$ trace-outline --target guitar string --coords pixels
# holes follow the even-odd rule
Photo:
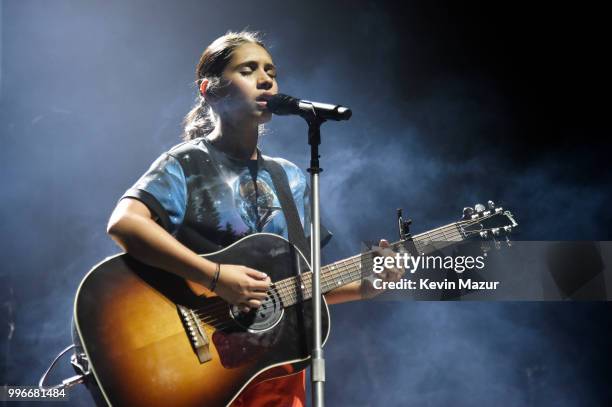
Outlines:
[[[342,274],[355,263],[360,263],[364,260],[360,259],[375,252],[371,251],[360,254],[344,259],[322,268],[328,270],[322,270],[324,275],[329,280],[334,278]],[[274,288],[281,298],[282,297],[287,294],[292,294],[296,285],[300,283],[297,277],[289,277],[289,278],[278,281],[274,283]],[[455,228],[454,233],[455,236],[451,235],[450,239],[462,236],[457,232],[454,224],[442,228],[436,233],[429,232],[428,239],[442,237],[449,238],[446,234],[446,230]],[[401,245],[401,241],[392,244],[392,247]],[[206,312],[212,312],[212,309],[207,309]],[[325,280],[321,282],[325,285]],[[225,304],[219,304],[219,306],[223,306]]]
[[[325,290],[330,289],[335,286],[338,281],[335,277],[342,274],[345,281],[357,281],[362,275],[363,266],[367,267],[373,265],[373,261],[365,261],[362,254],[353,256],[353,258],[359,257],[360,261],[351,261],[351,257],[340,262],[347,263],[340,266],[336,266],[336,269],[343,269],[336,272],[328,272],[323,277],[322,285]],[[293,284],[284,292],[284,296],[279,295],[284,307],[290,306],[302,301],[312,298],[312,289],[310,278],[303,279],[307,284],[301,285],[298,290],[297,284]],[[200,322],[213,326],[218,329],[223,329],[232,326],[236,327],[237,323],[229,315],[229,304],[225,303],[220,306],[224,314],[220,316],[214,315],[210,312],[206,315],[199,314]],[[366,260],[373,260],[373,257],[368,256]],[[403,242],[398,242],[393,245],[398,245]],[[310,274],[313,272],[310,271],[304,274]],[[263,301],[266,305],[269,301]],[[217,307],[216,312],[220,311]],[[374,252],[367,252],[371,254]],[[301,289],[302,294],[299,293]]]
[[[228,305],[226,304],[222,309],[224,314],[220,315],[210,315],[203,318],[200,317],[200,322],[210,325],[218,329],[223,329],[240,325],[230,317],[229,312]],[[356,276],[360,276],[362,274],[358,271],[355,273],[351,273]],[[307,295],[311,295],[310,294],[307,289]],[[290,306],[289,304],[283,308]],[[221,310],[217,309],[217,313]],[[295,302],[293,305],[299,302]]]
[[[354,276],[361,277],[361,263],[367,267],[373,263],[364,263],[363,257],[375,253],[371,251],[363,254],[359,254],[324,267],[329,270],[323,270],[322,285],[326,286],[325,289],[330,289],[336,285],[343,285],[342,280],[336,277],[342,275],[347,282],[347,275],[350,281],[355,281]],[[299,281],[296,277],[291,277],[275,283],[274,289],[278,294],[283,303],[289,303],[292,305],[298,302],[298,290],[297,285]],[[462,223],[458,222],[453,224],[445,226],[433,231],[420,234],[415,236],[415,244],[427,244],[427,238],[430,242],[441,235],[450,240],[458,237],[461,241],[463,237],[459,232],[457,226]],[[203,314],[212,314],[217,307],[222,310],[228,309],[229,305],[225,302],[221,303],[197,308],[193,309],[198,311],[198,317],[206,316]],[[311,278],[301,279],[307,284],[300,284],[300,289],[306,292],[306,299],[311,298]],[[463,221],[462,224],[471,224],[478,223],[484,219],[482,218],[472,221]],[[268,305],[274,300],[270,299],[262,301],[262,304]],[[401,245],[402,241],[391,244],[391,247]],[[418,238],[426,237],[423,242],[419,241]],[[355,271],[345,272],[353,267]],[[445,235],[448,230],[450,236]],[[303,274],[310,274],[313,272],[308,272]],[[341,263],[340,267],[337,263]]]
[[[308,274],[304,285],[299,287],[295,285],[289,287],[281,294],[279,294],[279,298],[284,307],[288,307],[297,303],[311,298],[312,294],[311,279],[309,278],[313,272],[309,271],[303,274]],[[223,303],[211,305],[207,310],[205,307],[193,309],[202,322],[213,324],[218,318],[214,315],[209,315],[222,310],[224,313],[230,307],[228,303],[222,302]],[[346,281],[357,281],[362,274],[360,262],[354,262],[343,266],[344,271],[342,273]],[[323,276],[322,287],[326,290],[336,286],[336,281],[331,273]],[[270,304],[276,300],[271,299],[262,301],[262,306]],[[363,263],[366,267],[374,263]],[[297,294],[300,290],[305,294],[302,295]],[[222,315],[224,317],[229,315]],[[338,275],[336,272],[334,275]]]
[[[206,307],[198,308],[194,310],[202,322],[210,323],[214,323],[217,318],[215,315],[210,315],[222,310],[224,313],[231,306],[222,300],[223,302]],[[293,286],[291,287],[287,287],[282,293],[279,293],[279,298],[285,307],[297,303],[297,296],[298,286]],[[347,265],[342,268],[348,270],[352,268],[354,270],[344,274],[350,278],[361,275],[361,273],[355,266]],[[306,297],[311,298],[311,286],[306,284],[302,290],[305,292]],[[270,299],[262,301],[262,305],[270,305],[274,300],[269,297]],[[323,282],[322,286],[329,285],[330,280],[326,274],[326,281]],[[305,273],[311,275],[311,271]]]
[[[342,275],[345,281],[350,280],[355,282],[354,277],[361,277],[361,266],[356,263],[364,263],[362,254],[337,262],[330,266],[326,266],[329,270],[323,270],[324,272],[322,284],[326,290],[336,285],[341,285],[342,279],[337,279],[337,275]],[[285,280],[281,280],[281,283],[288,283],[276,289],[282,302],[286,304],[292,305],[298,302],[298,290],[297,286],[298,280],[294,278],[290,278]],[[449,228],[454,230],[450,237],[451,239],[456,237],[463,238],[457,231],[456,224],[440,228],[438,233],[427,232],[421,235],[431,238],[442,233],[447,239],[446,232]],[[301,284],[300,289],[306,293],[306,299],[311,298],[311,281],[308,277],[302,280],[307,284]],[[202,312],[211,313],[215,311],[211,306],[198,308],[200,318],[203,316]],[[229,304],[223,302],[218,305],[224,312],[229,306]],[[262,302],[264,305],[268,305],[273,300],[269,299]],[[215,317],[211,319],[206,319],[206,322],[214,322]],[[403,242],[396,242],[391,246],[397,246]],[[346,269],[351,269],[352,267],[353,271],[346,273]],[[352,259],[360,258],[357,262]],[[415,243],[421,243],[418,239]],[[367,263],[366,266],[372,265]],[[341,266],[337,265],[341,262]],[[275,284],[279,285],[279,281]],[[414,237],[420,237],[420,235]]]
[[[365,255],[358,255],[359,259],[351,260],[352,259],[343,260],[341,265],[334,263],[333,267],[326,266],[327,270],[323,270],[321,285],[326,289],[331,288],[338,285],[342,282],[353,282],[353,275],[361,274],[361,270],[373,265],[373,257]],[[296,297],[296,291],[302,290],[306,292],[309,299],[311,295],[311,281],[312,271],[303,272],[301,279],[293,278],[287,279],[289,284],[284,285],[282,289],[275,289],[275,291],[284,303],[288,303],[287,299],[291,299],[291,301],[295,301]],[[261,302],[268,304],[271,300]],[[203,308],[193,309],[196,310],[203,310]]]
[[[370,266],[374,263],[365,262],[363,257],[374,253],[374,251],[370,251],[363,254],[359,254],[337,262],[323,268],[322,280],[322,284],[326,290],[330,289],[336,285],[344,285],[342,279],[337,279],[338,275],[344,277],[344,281],[356,281],[355,277],[360,277],[361,273],[362,265]],[[275,283],[274,288],[283,303],[290,303],[287,306],[293,305],[298,302],[298,294],[299,290],[297,284],[301,281],[300,288],[305,295],[299,295],[303,301],[311,298],[312,294],[311,279],[309,278],[298,280],[296,277],[291,277]],[[432,241],[442,235],[446,239],[452,239],[459,238],[463,241],[464,237],[458,232],[458,225],[471,225],[479,223],[483,220],[497,214],[492,214],[478,219],[458,222],[445,226],[441,227],[430,232],[425,232],[413,237],[415,243],[427,245],[427,240]],[[199,318],[205,317],[219,310],[225,311],[231,305],[220,299],[220,303],[192,309],[197,312]],[[268,306],[273,300],[269,297],[261,303]],[[201,322],[214,323],[214,319],[206,318]],[[391,247],[401,245],[402,241],[391,244]],[[311,274],[310,270],[302,275]],[[448,230],[450,236],[445,236]],[[338,263],[343,264],[338,267]]]
[[[284,307],[290,306],[304,300],[312,298],[312,289],[311,284],[307,284],[303,287],[297,288],[297,286],[292,287],[291,293],[286,293],[285,297],[280,297]],[[222,308],[224,313],[220,318],[216,315],[199,315],[201,322],[211,325],[217,324],[220,329],[228,326],[227,324],[233,325],[236,323],[229,317],[229,305],[225,304]],[[344,277],[345,281],[357,281],[362,275],[361,271],[362,267],[354,263],[343,268],[350,270],[344,273]],[[333,284],[334,280],[326,278],[322,285],[325,289],[333,287],[336,284]],[[366,267],[374,263],[366,262],[365,265]],[[302,295],[299,294],[301,288]],[[310,283],[309,279],[305,280]]]
[[[355,261],[361,262],[363,257],[374,253],[374,251],[371,251],[355,255],[348,258],[344,259],[322,268],[323,271],[326,276],[343,274],[342,272],[347,266],[351,266]],[[295,285],[297,277],[292,277],[275,282],[275,285],[278,292],[283,293],[287,285],[291,286]],[[437,233],[431,233],[428,237],[431,241],[443,235],[446,239],[454,239],[462,236],[455,230],[448,237],[446,234],[446,230],[442,230]],[[392,247],[402,245],[401,241],[392,244]],[[415,243],[420,245],[422,242],[416,241]],[[455,229],[453,226],[452,229]]]
[[[224,329],[231,326],[236,327],[240,325],[230,317],[229,312],[228,305],[226,304],[222,307],[223,313],[222,315],[209,315],[200,319],[200,322],[210,325],[218,329]],[[302,291],[302,295],[296,294],[300,291],[297,289],[295,294],[291,293],[290,301],[283,300],[284,308],[300,302],[299,299],[303,300],[312,298],[311,286],[306,286]],[[350,280],[358,280],[361,275],[361,270],[355,266],[352,271],[346,274]]]
[[[336,286],[343,280],[336,278],[341,275],[346,282],[358,280],[362,275],[362,266],[368,267],[373,265],[373,262],[364,260],[364,255],[360,254],[341,261],[342,265],[338,266],[338,262],[333,264],[334,268],[326,266],[329,270],[322,275],[322,285],[326,291]],[[310,271],[303,274],[305,284],[301,284],[298,290],[299,279],[291,278],[287,279],[290,284],[277,291],[281,301],[285,307],[293,305],[304,300],[312,298],[311,276],[312,272]],[[222,319],[228,319],[229,313],[225,315],[225,311],[229,309],[229,304],[222,302],[221,303],[205,307],[194,309],[202,322],[214,325],[220,319],[215,315],[209,315],[220,310],[223,311]],[[262,305],[268,305],[275,300],[270,299],[262,301]],[[403,242],[396,242],[395,247]],[[233,325],[233,320],[226,321]],[[305,294],[299,295],[300,290]],[[360,258],[354,262],[355,258]],[[369,255],[374,252],[368,252]]]
[[[324,267],[322,275],[322,285],[329,285],[330,288],[339,283],[337,282],[343,280],[338,278],[346,274],[346,270],[353,268],[360,270],[364,266],[371,266],[371,256],[369,256],[375,252],[371,251],[363,254],[359,254]],[[286,294],[294,296],[297,285],[304,286],[304,282],[306,282],[306,286],[310,287],[311,278],[308,276],[305,278],[301,278],[291,277],[276,283],[277,291],[281,297]],[[401,241],[393,244],[395,246],[401,245]],[[307,273],[311,275],[311,271]]]
[[[239,326],[239,324],[230,317],[228,308],[227,306],[223,308],[224,314],[219,316],[215,315],[212,315],[205,318],[201,318],[200,322],[210,325],[218,329],[222,329]],[[357,277],[358,279],[361,275],[360,270],[356,269],[350,273],[351,278]],[[311,298],[310,286],[305,290],[305,297]],[[294,300],[293,304],[284,306],[287,307],[293,305],[299,302]],[[224,311],[227,310],[227,313]]]

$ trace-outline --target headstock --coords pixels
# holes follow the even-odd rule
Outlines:
[[[457,226],[462,236],[465,240],[470,240],[476,238],[481,238],[487,240],[491,239],[495,244],[496,248],[499,248],[500,244],[497,238],[505,237],[506,242],[510,247],[511,243],[508,236],[518,225],[511,212],[495,206],[494,202],[489,200],[486,207],[481,204],[477,204],[473,207],[464,207],[462,220],[456,223]]]

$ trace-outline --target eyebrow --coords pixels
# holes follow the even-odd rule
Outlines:
[[[236,65],[236,69],[238,69],[245,66],[256,66],[260,64],[257,61],[253,60],[249,60]],[[264,64],[264,69],[271,69],[275,70],[277,69],[275,65],[271,63],[268,63]]]

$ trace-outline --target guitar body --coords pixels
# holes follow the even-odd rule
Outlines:
[[[254,380],[264,380],[277,376],[297,373],[309,363],[311,344],[311,301],[307,300],[285,307],[279,295],[271,295],[269,301],[255,313],[241,314],[208,290],[197,294],[187,282],[171,273],[147,266],[124,254],[113,257],[94,267],[81,283],[76,296],[74,316],[77,333],[99,386],[107,402],[115,406],[228,406],[246,385]],[[203,256],[217,263],[241,264],[267,273],[274,284],[309,269],[306,259],[296,248],[283,238],[273,234],[253,234],[220,251]],[[323,300],[323,338],[327,339],[330,324],[327,306]],[[288,290],[281,284],[275,284],[274,291]]]

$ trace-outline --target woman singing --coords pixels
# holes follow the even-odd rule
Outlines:
[[[244,312],[260,307],[271,284],[270,278],[264,272],[234,264],[217,264],[197,255],[216,251],[252,233],[265,232],[288,237],[286,222],[270,174],[260,166],[262,154],[258,147],[260,126],[272,118],[266,107],[268,98],[278,92],[277,70],[270,54],[254,32],[227,33],[205,48],[196,69],[196,82],[199,92],[197,104],[185,117],[184,142],[161,155],[144,175],[122,197],[109,220],[108,233],[127,252],[142,262],[168,271],[212,290],[228,303],[239,306]],[[303,406],[305,402],[305,376],[302,372],[247,386],[233,402],[232,406]],[[304,174],[296,165],[284,159],[274,158],[286,173],[301,222],[309,228],[309,191]],[[325,294],[328,303],[337,303],[369,297],[374,291],[357,281]],[[322,242],[329,240],[330,234],[323,231]],[[390,272],[388,279],[397,279],[399,275]]]

